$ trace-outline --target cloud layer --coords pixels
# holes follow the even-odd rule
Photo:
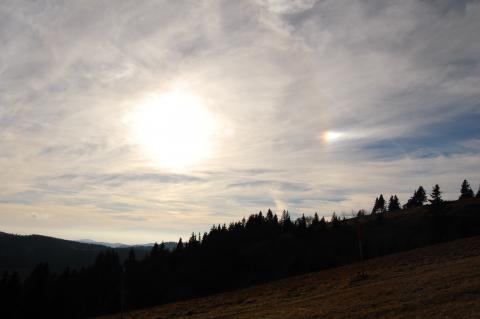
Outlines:
[[[290,210],[293,215],[318,211],[321,215],[369,208],[377,193],[396,193],[404,203],[415,187],[440,184],[447,198],[456,198],[461,180],[468,178],[476,188],[480,182],[478,167],[480,156],[480,56],[480,1],[307,1],[261,0],[257,1],[118,1],[114,2],[4,1],[0,6],[0,222],[3,231],[49,234],[69,238],[92,238],[105,241],[144,242],[176,239],[193,231],[204,231],[213,223],[229,222],[263,209]],[[128,120],[145,96],[178,89],[200,97],[222,125],[212,157],[193,168],[178,172],[156,165],[135,140]],[[329,142],[322,137],[327,130],[341,133],[338,138]]]

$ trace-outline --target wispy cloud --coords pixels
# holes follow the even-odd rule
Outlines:
[[[107,241],[151,241],[174,238],[265,209],[288,209],[294,214],[318,212],[324,214],[369,207],[377,193],[398,193],[404,202],[416,186],[440,183],[447,198],[455,198],[462,178],[469,178],[474,186],[480,182],[478,170],[480,130],[480,44],[477,40],[480,27],[480,3],[476,1],[315,1],[253,0],[249,1],[116,1],[114,6],[108,2],[4,1],[0,6],[0,221],[5,231],[40,232],[72,238],[90,237]],[[193,169],[178,173],[155,165],[134,138],[128,119],[145,95],[167,91],[178,86],[205,99],[207,107],[229,131],[216,137],[217,146],[211,157]],[[321,138],[326,131],[341,132],[343,137],[329,143]],[[36,214],[50,218],[31,218]]]

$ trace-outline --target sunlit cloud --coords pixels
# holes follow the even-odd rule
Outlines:
[[[0,3],[0,167],[0,231],[47,234],[72,238],[90,238],[105,241],[148,242],[173,239],[265,209],[289,210],[294,217],[302,213],[327,215],[369,207],[378,193],[396,193],[404,203],[416,186],[440,184],[447,199],[456,198],[460,182],[467,177],[475,188],[480,181],[478,169],[480,130],[480,48],[477,40],[480,27],[480,3],[475,1],[353,1],[346,3],[335,0],[313,1],[148,1],[134,2],[121,0],[111,3],[10,1]]]

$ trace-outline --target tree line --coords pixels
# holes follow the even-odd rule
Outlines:
[[[474,207],[443,201],[439,185],[435,185],[428,198],[423,187],[419,187],[405,205],[401,205],[396,195],[390,196],[388,205],[382,195],[377,197],[371,213],[361,210],[351,219],[341,218],[334,213],[330,218],[321,217],[316,213],[312,216],[302,216],[294,220],[286,210],[278,216],[270,210],[258,213],[228,225],[213,225],[209,231],[202,234],[193,233],[185,243],[181,238],[174,250],[167,249],[164,243],[154,245],[149,253],[143,258],[137,258],[133,249],[122,264],[117,251],[113,249],[99,253],[92,266],[66,270],[60,273],[52,272],[47,264],[39,264],[23,282],[15,272],[4,272],[0,279],[0,318],[26,318],[37,317],[60,318],[83,318],[149,306],[231,290],[290,276],[351,263],[374,257],[457,238],[480,234],[480,218],[478,202],[474,200]],[[467,180],[462,183],[460,199],[480,198],[480,190],[475,196]],[[401,210],[423,206],[428,199],[432,203],[417,214],[403,214]]]
[[[423,186],[419,186],[403,207],[404,209],[421,206],[428,201],[433,205],[441,205],[444,201],[442,197],[442,193],[439,184],[434,185],[430,194],[430,199],[428,199],[427,194]],[[371,214],[387,212],[393,212],[401,209],[401,205],[397,196],[398,195],[392,195],[389,199],[388,205],[386,202],[382,194],[376,198]],[[475,194],[466,178],[462,183],[461,186],[459,199],[480,198],[480,186],[475,196]]]

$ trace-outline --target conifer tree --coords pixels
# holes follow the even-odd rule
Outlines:
[[[262,223],[266,220],[265,219],[263,215],[262,211],[261,210],[257,216],[258,223],[259,225],[264,224]]]
[[[325,229],[327,224],[325,220],[325,218],[323,215],[319,222],[319,228],[321,229]]]
[[[164,241],[162,241],[160,245],[159,244],[158,249],[159,253],[163,254],[163,253],[167,252],[167,249]]]
[[[398,208],[399,211],[401,209],[401,205],[399,200],[397,196],[398,195],[394,195],[394,200]]]
[[[476,198],[480,198],[480,185],[476,195]]]
[[[275,214],[274,213],[273,219],[273,223],[274,225],[278,225],[278,216]]]
[[[430,197],[433,198],[428,201],[433,205],[436,206],[440,205],[443,201],[441,194],[443,194],[442,193],[438,184],[437,184],[433,187]]]
[[[312,222],[312,225],[318,225],[319,221],[319,217],[317,212],[315,212]]]
[[[284,227],[288,227],[292,224],[291,221],[290,216],[288,211],[284,210],[282,214],[280,222]]]
[[[157,243],[156,241],[152,248],[150,252],[150,258],[155,259],[159,256],[160,252],[160,248],[158,244]]]
[[[357,213],[357,217],[361,217],[365,216],[367,212],[363,209],[360,209]]]
[[[407,202],[404,206],[404,208],[410,208],[416,206],[415,203],[415,199],[417,195],[417,190],[415,190],[413,195],[412,196]]]
[[[335,228],[339,226],[339,219],[337,215],[336,216],[336,212],[333,212],[331,219],[330,223],[333,225],[331,226]]]
[[[371,214],[375,214],[377,211],[379,202],[379,198],[377,197],[375,200],[375,201]]]
[[[411,207],[422,206],[425,201],[426,203],[427,199],[426,192],[422,186],[418,186],[420,187],[416,190],[414,192],[413,196],[410,198],[405,206],[406,207],[410,208]]]
[[[383,196],[383,194],[380,194],[378,201],[378,211],[381,213],[385,212],[386,208],[385,207],[385,200]]]
[[[388,205],[387,208],[389,212],[391,212],[393,207],[392,204],[393,206],[392,202],[393,204],[393,195],[391,195],[389,199]]]
[[[419,187],[416,193],[416,202],[418,206],[424,205],[422,204],[427,201],[427,197],[426,192],[423,187],[424,186],[419,186]]]
[[[192,247],[197,247],[199,243],[197,239],[196,235],[193,231],[189,239],[188,243],[188,247],[194,248]]]
[[[302,214],[302,217],[298,218],[296,222],[297,226],[301,229],[305,229],[307,226],[306,218],[304,214]]]
[[[175,251],[180,251],[184,249],[184,245],[181,236],[180,238],[175,249]]]
[[[385,200],[382,193],[380,196],[376,198],[374,206],[372,210],[372,214],[378,213],[382,213],[386,211],[385,202]]]
[[[266,218],[268,222],[272,222],[273,220],[273,213],[270,208],[269,210],[268,208],[268,211],[266,217]]]
[[[461,189],[461,194],[459,198],[460,199],[472,198],[474,197],[474,193],[470,186],[470,185],[466,179],[462,182]]]
[[[392,195],[389,200],[388,209],[389,212],[393,212],[401,209],[400,203],[398,198],[397,195]]]

